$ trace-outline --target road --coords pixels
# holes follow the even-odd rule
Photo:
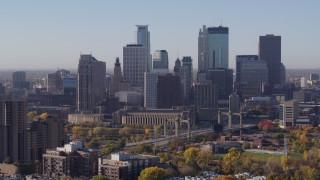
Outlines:
[[[173,135],[171,136],[163,137],[155,139],[146,140],[138,142],[130,143],[126,143],[126,147],[131,147],[136,146],[140,144],[151,144],[155,143],[158,145],[163,145],[168,144],[169,141],[177,137]],[[191,136],[194,135],[199,135],[213,132],[213,129],[211,128],[206,128],[208,129],[204,129],[191,131]],[[224,129],[224,131],[233,131],[238,130],[241,128],[238,126],[234,126],[236,127],[228,128]],[[181,133],[180,135],[179,133],[179,138],[186,139],[188,135],[188,133]],[[250,128],[255,126],[257,125],[251,124],[245,124],[247,125],[243,125],[243,129],[248,128]]]

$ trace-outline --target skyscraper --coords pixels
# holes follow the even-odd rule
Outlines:
[[[174,106],[180,106],[181,104],[181,86],[180,77],[175,75],[168,74],[166,75],[160,75],[158,76],[157,89],[157,108],[171,109]]]
[[[209,67],[211,69],[224,68],[228,68],[228,64],[229,58],[228,60],[229,54],[229,31],[228,27],[224,27],[221,26],[217,27],[208,27],[208,47]]]
[[[79,61],[78,68],[77,101],[77,111],[92,111],[97,103],[98,103],[104,99],[106,94],[106,80],[105,82],[106,74],[106,66],[105,62],[99,61],[91,55],[81,55]]]
[[[161,72],[162,71],[154,72],[154,70],[151,72],[145,72],[144,77],[144,107],[149,108],[157,108],[157,90],[158,76],[163,75],[164,75],[168,72],[167,71]]]
[[[218,86],[218,100],[226,100],[230,97],[229,96],[233,91],[233,70],[231,69],[225,69],[221,68],[219,69],[209,70],[207,74],[207,79],[212,81],[212,84],[217,84]]]
[[[153,54],[153,59],[152,63],[153,69],[161,69],[168,70],[168,54],[166,50],[156,50]]]
[[[207,71],[209,67],[208,46],[208,31],[205,25],[203,25],[203,28],[199,30],[198,45],[198,71],[201,72],[205,72]]]
[[[117,56],[116,61],[114,64],[114,74],[112,80],[113,83],[118,83],[122,82],[122,76],[121,65],[119,60],[119,56],[118,58]]]
[[[148,66],[148,60],[146,55],[147,53],[147,47],[144,46],[139,44],[130,44],[124,47],[123,48],[123,73],[124,79],[131,83],[133,87],[134,86],[141,87],[141,89],[143,88],[144,84],[144,73],[147,72]]]
[[[147,55],[146,53],[147,59],[147,72],[151,72],[150,71],[152,68],[152,60],[150,48],[150,32],[148,30],[148,25],[136,25],[138,29],[137,31],[136,40],[136,44],[138,44],[142,45],[146,47],[146,49]]]
[[[180,71],[181,69],[180,75],[182,86],[182,91],[183,105],[190,105],[191,91],[192,82],[193,78],[193,71],[192,60],[190,56],[184,56],[182,60],[182,65]]]
[[[272,86],[276,84],[281,84],[281,36],[276,36],[272,34],[268,34],[265,36],[260,36],[259,39],[259,59],[265,60],[267,62],[268,70],[269,84]]]
[[[30,81],[26,81],[26,72],[24,71],[17,71],[12,74],[12,78],[13,88],[16,89],[22,89],[24,88],[29,90],[30,88],[31,90],[31,86]]]
[[[1,96],[0,99],[0,162],[2,162],[5,158],[10,157],[12,162],[18,161],[16,162],[24,162],[25,158],[25,137],[26,123],[27,107],[27,103],[25,99],[18,98],[7,96]]]

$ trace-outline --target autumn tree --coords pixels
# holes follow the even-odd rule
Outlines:
[[[259,130],[267,131],[273,128],[274,126],[271,120],[269,120],[265,119],[265,120],[260,121],[258,125]]]
[[[223,167],[223,171],[227,174],[232,174],[234,169],[233,166],[234,162],[239,159],[239,158],[241,154],[240,150],[236,149],[238,148],[233,147],[231,148],[230,148],[228,152],[224,158],[223,157],[224,162]]]
[[[166,176],[167,178],[166,172],[163,168],[155,167],[150,167],[143,169],[141,172],[139,178],[138,176],[138,180],[165,180]]]
[[[186,163],[189,165],[194,166],[196,165],[196,162],[198,154],[200,151],[200,149],[198,148],[191,147],[187,149],[183,154],[184,158],[186,159]]]

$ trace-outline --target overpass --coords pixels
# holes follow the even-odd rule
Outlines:
[[[170,136],[157,138],[155,139],[146,140],[139,142],[130,143],[126,143],[126,147],[132,147],[136,146],[140,144],[152,144],[156,143],[157,145],[161,145],[168,144],[171,139],[177,138],[177,136],[176,135],[172,135]],[[189,136],[190,133],[192,135],[190,136],[205,134],[214,132],[215,131],[211,128],[205,128],[207,129],[193,130],[194,131],[179,134],[178,137],[179,138],[183,139],[187,139]],[[240,126],[237,126],[229,127],[223,130],[225,132],[233,131],[237,131],[243,129],[247,129],[257,126],[254,124],[245,124],[247,125],[242,125],[242,129]]]

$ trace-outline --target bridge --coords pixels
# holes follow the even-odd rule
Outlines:
[[[170,136],[164,137],[152,139],[142,141],[138,142],[130,143],[126,143],[126,147],[132,147],[136,146],[140,144],[152,144],[156,143],[157,145],[161,145],[168,144],[170,140],[177,138],[177,136],[176,135],[172,135]],[[186,139],[189,138],[190,134],[192,136],[204,134],[211,133],[215,131],[211,128],[207,128],[205,129],[195,130],[188,132],[179,134],[178,137],[178,138],[182,139]],[[246,124],[241,127],[239,126],[235,126],[229,127],[223,130],[224,132],[235,131],[243,129],[247,129],[257,126],[254,124]]]

